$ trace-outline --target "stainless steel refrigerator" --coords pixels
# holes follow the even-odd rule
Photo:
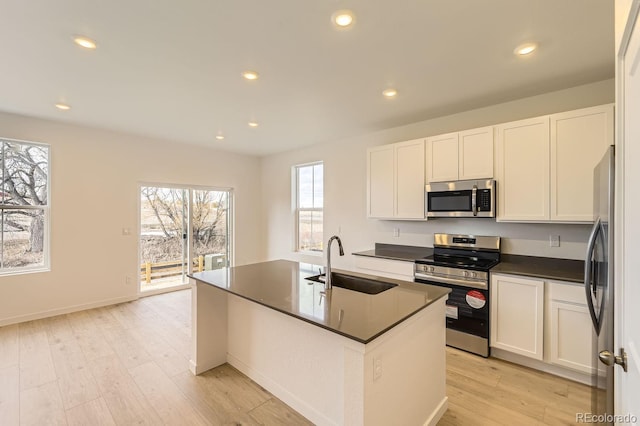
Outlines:
[[[605,155],[594,170],[594,225],[589,238],[585,266],[585,284],[586,298],[592,322],[593,349],[592,354],[592,398],[591,414],[600,415],[614,415],[614,375],[613,362],[614,342],[614,287],[613,283],[614,251],[613,237],[614,215],[614,147],[610,145]]]

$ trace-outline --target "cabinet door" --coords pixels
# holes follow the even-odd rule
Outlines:
[[[490,329],[490,346],[539,360],[543,360],[544,292],[544,281],[494,274],[491,278],[491,306]]]
[[[493,127],[485,127],[483,128],[475,129],[459,132],[459,154],[458,175],[460,180],[477,179],[489,179],[494,177],[494,131]]]
[[[592,350],[591,343],[591,319],[586,305],[569,303],[564,301],[552,300],[550,304],[550,335],[549,362],[589,374],[592,372],[591,361]]]
[[[550,115],[551,133],[551,172],[550,177],[551,187],[550,210],[551,220],[569,222],[591,222],[593,218],[593,170],[603,156],[608,146],[613,145],[613,120],[613,104],[594,107]]]
[[[549,117],[545,116],[504,124],[497,126],[497,162],[498,210],[497,221],[548,221],[549,217]]]
[[[389,218],[393,217],[394,209],[394,150],[393,145],[386,145],[384,146],[368,149],[367,154],[367,216],[374,218]]]
[[[427,162],[428,182],[434,182],[449,181],[458,180],[458,132],[427,138]]]
[[[425,143],[424,139],[418,139],[416,140],[394,144],[395,152],[396,189],[395,210],[395,218],[418,219],[424,219],[425,215],[425,206],[424,202],[425,192]]]

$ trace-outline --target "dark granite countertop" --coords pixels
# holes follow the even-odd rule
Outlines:
[[[491,269],[491,273],[501,273],[519,275],[578,283],[584,282],[584,262],[579,260],[562,259],[528,256],[502,254],[500,263]]]
[[[420,259],[429,256],[433,254],[433,248],[429,247],[424,247],[388,244],[376,243],[374,250],[362,251],[364,252],[351,253],[354,255],[372,257],[383,258],[393,260],[408,261],[413,262],[417,259]]]
[[[379,277],[348,271],[332,269],[336,272],[397,284],[397,286],[376,295],[370,295],[337,287],[324,294],[324,284],[310,281],[304,278],[317,274],[317,265],[307,264],[283,260],[272,261],[216,270],[194,273],[189,277],[283,313],[352,339],[361,343],[368,343],[442,297],[446,297],[450,290],[446,288]]]
[[[562,259],[520,255],[502,254],[500,263],[491,269],[491,272],[519,275],[577,283],[582,283],[584,279],[584,262],[579,260]],[[416,260],[433,254],[433,248],[376,243],[374,250],[353,253],[353,255],[364,256],[412,262]]]

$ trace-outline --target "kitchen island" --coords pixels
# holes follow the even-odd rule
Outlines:
[[[396,286],[378,294],[372,295],[337,287],[325,292],[324,285],[305,279],[318,271],[311,265],[277,259],[273,261],[197,273],[190,276],[193,290],[193,338],[194,346],[191,370],[195,375],[228,362],[316,424],[374,425],[379,424],[435,424],[446,410],[445,381],[445,302],[449,289],[384,278],[378,279]],[[333,269],[335,273],[342,273],[363,278],[376,278],[367,275]]]

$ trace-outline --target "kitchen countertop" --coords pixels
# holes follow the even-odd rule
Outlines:
[[[499,264],[491,269],[491,273],[501,273],[519,275],[577,283],[584,283],[584,262],[579,260],[505,254],[503,253]],[[412,262],[416,260],[433,254],[433,248],[427,247],[410,246],[376,243],[374,250],[353,253],[353,255],[373,257],[393,260],[408,261]]]
[[[304,278],[317,274],[318,265],[306,264],[284,260],[272,261],[195,273],[188,276],[193,279],[336,333],[362,343],[368,343],[405,320],[448,294],[450,290],[446,288],[391,279],[335,269],[333,271],[355,276],[380,280],[398,285],[377,295],[370,295],[337,287],[324,294],[324,284],[310,281]]]
[[[502,254],[500,263],[491,269],[491,273],[501,273],[519,275],[578,283],[584,282],[584,262],[579,260],[562,259],[530,256]]]
[[[427,247],[410,246],[376,243],[374,250],[362,251],[364,252],[351,253],[354,255],[371,257],[382,258],[393,260],[408,261],[413,262],[418,259],[424,258],[433,254],[433,248]]]

